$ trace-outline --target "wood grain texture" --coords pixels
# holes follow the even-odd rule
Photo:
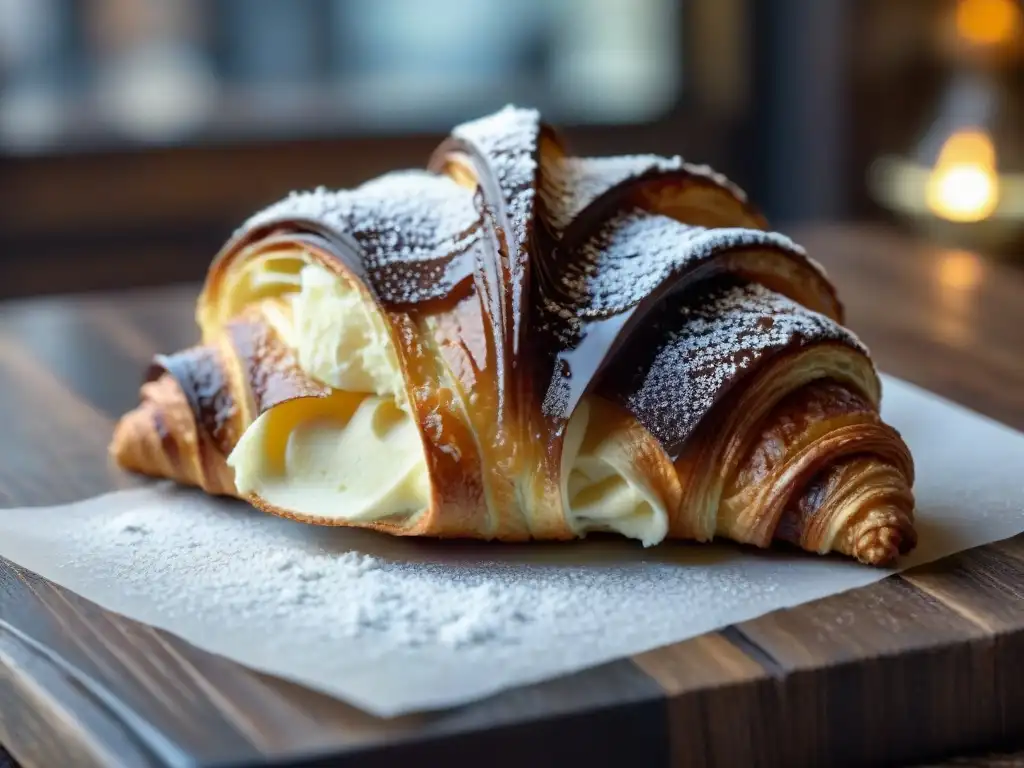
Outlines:
[[[1005,748],[1024,735],[1024,538],[971,551],[873,585],[560,679],[512,691],[451,711],[384,721],[290,683],[254,673],[170,636],[116,616],[11,565],[0,561],[0,741],[26,765],[337,764],[378,765],[465,763],[560,765],[579,758],[593,765],[846,765],[935,763],[958,752]],[[0,305],[0,505],[60,503],[139,482],[110,467],[105,450],[114,418],[134,403],[142,365],[153,352],[180,348],[195,339],[194,286],[103,296],[40,299]],[[882,368],[1015,426],[1024,429],[1024,277],[1007,267],[917,246],[882,231],[818,230],[799,235],[837,278],[854,327],[871,346]]]
[[[780,736],[780,765],[800,764],[867,765],[893,759],[907,761],[934,753],[940,755],[980,746],[998,734],[985,731],[998,721],[993,686],[993,657],[990,638],[980,629],[899,579],[892,579],[853,592],[741,624],[737,629],[781,667],[773,704],[765,710],[780,715],[775,730]]]
[[[635,656],[634,661],[661,685],[669,701],[668,711],[671,751],[674,764],[682,765],[721,765],[748,766],[760,764],[771,751],[779,751],[770,722],[763,717],[763,704],[769,700],[774,686],[774,666],[761,664],[754,655],[747,655],[730,631],[707,635]],[[737,738],[736,724],[741,722],[750,737]]]

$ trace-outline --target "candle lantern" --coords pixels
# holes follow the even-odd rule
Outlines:
[[[1018,0],[959,0],[942,19],[936,38],[936,50],[950,65],[950,79],[936,110],[909,153],[879,158],[869,170],[869,187],[876,200],[890,210],[914,223],[940,242],[995,252],[1005,252],[1023,258],[1024,224],[1024,97],[1020,64],[1024,61],[1024,16]]]

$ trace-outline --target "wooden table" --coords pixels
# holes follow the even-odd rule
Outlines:
[[[447,712],[381,721],[319,694],[255,673],[102,610],[17,568],[0,562],[0,741],[26,765],[157,764],[306,764],[416,764],[564,765],[571,761],[602,764],[748,766],[902,764],[940,760],[960,752],[1024,746],[1024,537],[958,555],[850,593],[779,612],[725,630]],[[109,467],[104,453],[114,418],[134,403],[141,367],[154,351],[176,349],[193,341],[192,287],[81,298],[56,298],[0,305],[0,505],[61,503],[136,482]],[[947,396],[1024,430],[1024,274],[1006,265],[984,262],[970,254],[927,249],[883,230],[848,228],[799,232],[800,238],[830,268],[848,305],[850,323],[873,349],[883,369]]]

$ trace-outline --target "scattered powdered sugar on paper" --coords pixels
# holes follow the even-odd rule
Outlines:
[[[461,704],[519,685],[558,676],[687,638],[778,609],[871,583],[888,573],[844,560],[784,552],[760,553],[729,545],[665,544],[646,550],[637,543],[600,536],[574,543],[515,545],[404,539],[355,530],[319,528],[264,515],[240,503],[215,499],[160,483],[60,507],[0,510],[0,555],[111,609],[170,631],[203,648],[338,697],[381,716]],[[1024,436],[895,380],[884,379],[883,417],[904,434],[917,464],[919,549],[900,564],[906,567],[1024,531]]]
[[[237,503],[215,502],[193,493],[171,491],[175,503],[165,504],[172,496],[160,497],[158,506],[133,507],[111,518],[98,529],[71,529],[69,534],[83,553],[67,563],[86,567],[98,557],[111,562],[119,560],[151,579],[145,591],[168,591],[158,598],[171,601],[183,581],[199,582],[215,597],[217,609],[243,618],[265,614],[285,616],[311,630],[348,638],[376,638],[391,645],[412,647],[433,643],[454,647],[476,644],[516,642],[521,624],[556,619],[565,608],[565,593],[550,591],[526,593],[496,580],[481,580],[469,575],[454,582],[449,570],[420,568],[415,573],[360,551],[323,552],[282,549],[279,537],[266,535],[267,518]],[[201,613],[206,607],[201,600],[185,609]],[[287,521],[271,521],[271,527],[295,527]],[[225,537],[226,528],[237,529],[237,535]],[[338,590],[346,595],[343,604],[335,598]],[[171,554],[154,559],[153,550]]]

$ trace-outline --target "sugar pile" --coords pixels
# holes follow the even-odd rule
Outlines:
[[[324,552],[312,547],[290,546],[272,531],[296,527],[293,522],[272,520],[240,504],[216,502],[165,487],[172,503],[148,504],[116,514],[99,529],[72,529],[82,554],[68,562],[84,568],[97,560],[122,563],[122,573],[140,574],[144,579],[125,579],[125,586],[170,603],[179,595],[196,596],[195,605],[182,605],[182,610],[207,611],[207,597],[214,601],[218,610],[241,621],[268,614],[286,619],[289,626],[349,638],[371,638],[390,646],[419,646],[433,643],[453,648],[476,644],[517,642],[524,624],[554,621],[566,610],[571,594],[561,590],[517,589],[514,581],[457,572],[436,566],[393,563],[358,551]],[[188,508],[197,514],[182,514]]]
[[[575,543],[508,545],[395,538],[361,530],[320,528],[262,514],[244,505],[164,485],[121,493],[43,512],[60,516],[60,525],[39,524],[39,511],[21,525],[0,526],[0,552],[11,546],[18,562],[109,608],[173,632],[199,646],[340,697],[382,716],[459,703],[512,686],[571,672],[706,631],[800,595],[783,589],[788,578],[806,569],[809,577],[822,565],[812,560],[792,563],[772,557],[756,558],[751,573],[747,556],[734,548],[670,545],[647,551],[634,542],[607,538]],[[860,584],[878,575],[847,564],[838,565]],[[803,584],[814,591],[821,582],[807,577]]]

